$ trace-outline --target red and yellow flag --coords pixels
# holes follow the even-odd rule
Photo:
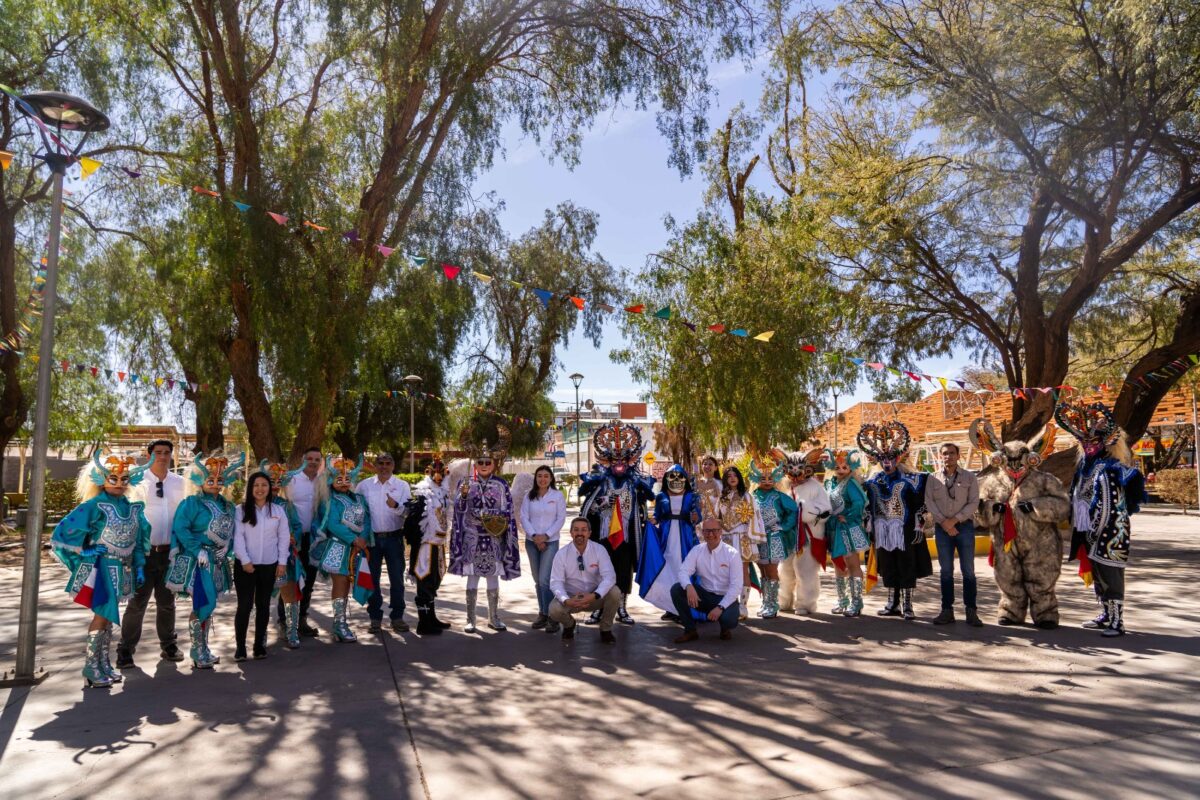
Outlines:
[[[866,573],[864,584],[864,592],[870,592],[877,584],[879,579],[876,549],[874,545],[869,549]]]
[[[625,534],[623,524],[623,515],[619,498],[614,503],[612,512],[608,528],[608,540],[611,548],[615,548],[621,545],[625,540]]]

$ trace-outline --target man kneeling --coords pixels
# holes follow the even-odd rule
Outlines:
[[[686,631],[674,640],[678,645],[699,639],[692,609],[700,611],[711,621],[719,621],[721,640],[732,639],[732,629],[738,625],[739,607],[738,598],[743,587],[741,555],[722,540],[720,522],[715,518],[708,518],[701,524],[702,542],[691,549],[684,560],[678,576],[678,583],[672,587],[671,594],[677,613]],[[693,574],[698,578],[699,586],[692,584]]]
[[[549,617],[562,625],[562,640],[574,639],[576,622],[573,615],[580,612],[600,611],[600,640],[605,643],[616,642],[612,630],[614,619],[621,604],[621,592],[616,586],[616,574],[610,558],[604,547],[590,539],[592,529],[587,518],[576,518],[571,522],[570,535],[574,546],[559,549],[555,555],[551,568],[550,587],[555,598],[549,609]]]

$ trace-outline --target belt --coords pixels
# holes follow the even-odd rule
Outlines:
[[[152,545],[150,549],[152,553],[153,552],[158,552],[165,553],[170,551],[170,545]]]
[[[400,534],[403,531],[397,530],[391,531],[373,531],[374,537],[386,537]]]

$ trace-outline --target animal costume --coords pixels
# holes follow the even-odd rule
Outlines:
[[[764,481],[773,484],[781,480],[785,472],[784,461],[786,457],[778,450],[752,457],[748,478],[757,485],[752,494],[759,517],[762,521],[765,540],[758,546],[759,564],[763,566],[771,564],[782,564],[795,552],[797,541],[797,524],[798,508],[794,500],[787,494],[775,488],[766,488],[761,485]],[[775,618],[780,610],[779,595],[780,579],[763,578],[763,598],[759,616],[765,619]]]
[[[632,589],[634,570],[639,561],[646,529],[646,503],[654,500],[653,479],[639,472],[638,463],[642,448],[642,436],[637,427],[615,421],[599,427],[593,435],[593,445],[601,468],[582,475],[579,493],[582,503],[579,515],[589,520],[592,539],[600,542],[609,553],[617,578],[617,585],[623,595],[617,618],[623,624],[634,624],[626,609],[626,600]],[[590,624],[599,624],[601,611],[597,610],[586,622]]]
[[[130,501],[123,495],[110,494],[101,488],[94,496],[87,497],[94,489],[86,486],[82,502],[57,524],[51,538],[52,554],[70,571],[66,589],[75,601],[106,621],[102,628],[88,631],[82,674],[88,687],[104,688],[124,679],[110,662],[111,624],[120,622],[119,602],[130,597],[144,581],[144,565],[150,544],[150,526],[143,513],[144,503]],[[111,455],[101,463],[98,451],[93,453],[93,464],[87,477],[93,487],[138,485],[152,461],[138,468],[133,457]]]
[[[168,587],[192,600],[193,610],[188,620],[192,643],[190,655],[195,669],[210,669],[221,659],[213,655],[208,645],[212,614],[220,596],[233,587],[231,551],[235,529],[234,506],[219,490],[234,479],[245,460],[244,452],[233,462],[225,455],[215,452],[207,457],[197,457],[187,476],[200,491],[185,498],[178,506],[173,523],[169,570],[165,582]],[[204,491],[205,487],[218,489],[216,494]]]
[[[353,490],[362,468],[363,458],[360,454],[357,463],[343,457],[326,459],[326,478],[329,489],[328,495],[320,500],[315,518],[310,558],[322,580],[328,580],[335,575],[353,577],[352,596],[361,605],[365,605],[375,587],[370,571],[368,550],[356,545],[356,540],[362,538],[368,548],[375,545],[367,500]],[[338,642],[356,642],[357,638],[349,626],[348,618],[349,612],[348,597],[332,597],[331,602],[333,613],[333,637]],[[351,487],[346,490],[333,489],[333,483],[344,481]]]
[[[831,509],[829,496],[822,484],[812,476],[821,463],[824,451],[819,448],[813,448],[805,453],[793,453],[786,456],[785,469],[790,481],[790,493],[798,508],[797,550],[780,565],[780,610],[804,615],[817,612],[820,594],[820,570],[825,567],[827,549],[825,537],[825,525]]]
[[[871,544],[865,528],[866,494],[855,473],[862,468],[859,450],[825,449],[823,457],[827,477],[824,486],[830,500],[830,517],[825,524],[825,538],[830,556],[839,570],[844,572],[847,568],[845,556],[867,550]],[[836,577],[839,604],[832,612],[858,616],[863,609],[863,577],[843,576]],[[848,466],[853,472],[844,480],[835,475],[838,466]]]
[[[1034,625],[1051,630],[1059,625],[1059,613],[1055,587],[1061,570],[1062,548],[1058,525],[1067,519],[1070,507],[1067,492],[1055,476],[1037,469],[1045,455],[1053,451],[1054,427],[1050,424],[1029,441],[1015,440],[1001,443],[988,422],[979,418],[970,424],[969,437],[972,445],[990,459],[991,464],[978,474],[980,498],[975,518],[977,527],[990,535],[992,544],[989,559],[1000,594],[998,623],[1004,626],[1024,623],[1027,606]]]
[[[923,515],[926,474],[910,471],[900,463],[909,450],[910,436],[906,427],[896,419],[882,424],[867,424],[862,426],[857,437],[859,448],[884,468],[866,482],[869,515],[873,538],[873,548],[869,564],[874,564],[885,585],[890,591],[888,603],[877,613],[882,616],[903,616],[907,621],[915,618],[912,605],[912,596],[918,579],[932,575],[932,563],[919,517]],[[868,576],[875,571],[869,565]]]
[[[1073,532],[1069,553],[1069,559],[1080,561],[1079,572],[1086,584],[1091,582],[1103,611],[1083,627],[1101,629],[1103,637],[1124,635],[1124,606],[1125,568],[1129,560],[1131,533],[1130,516],[1138,511],[1144,496],[1144,478],[1138,470],[1123,463],[1129,456],[1121,431],[1108,408],[1100,402],[1089,404],[1062,402],[1055,408],[1055,417],[1059,424],[1077,439],[1082,450],[1071,485],[1072,522]]]

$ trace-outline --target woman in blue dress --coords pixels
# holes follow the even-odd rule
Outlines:
[[[866,506],[866,495],[860,483],[861,456],[858,450],[837,450],[825,449],[824,465],[829,476],[825,482],[825,488],[830,497],[832,507],[831,516],[825,527],[825,535],[836,572],[836,581],[839,603],[830,613],[854,617],[860,616],[863,608],[863,576],[860,553],[868,549],[870,542],[864,527],[864,514]]]
[[[129,488],[138,484],[149,464],[138,467],[133,457],[110,455],[102,464],[97,451],[92,462],[81,471],[76,489],[80,504],[57,525],[51,539],[53,554],[71,573],[65,590],[80,604],[92,611],[87,637],[85,661],[82,674],[89,688],[105,688],[122,680],[121,674],[112,667],[110,660],[111,631],[113,623],[119,623],[119,604],[144,583],[144,565],[150,541],[150,526],[143,513],[144,503],[129,501],[125,495]]]
[[[198,456],[188,472],[190,494],[179,504],[173,521],[170,561],[166,585],[183,596],[192,598],[192,611],[189,616],[190,654],[194,669],[210,669],[221,660],[212,654],[208,644],[212,616],[220,595],[232,589],[231,551],[235,527],[235,505],[222,494],[227,484],[233,481],[246,459],[243,452],[234,463],[224,454],[215,452],[206,457]]]
[[[327,483],[319,500],[310,559],[323,580],[332,580],[333,636],[337,642],[356,642],[357,638],[348,624],[348,604],[352,584],[355,588],[354,595],[361,605],[365,604],[374,586],[358,585],[358,567],[360,560],[369,557],[369,547],[374,545],[369,508],[365,499],[354,491],[363,462],[361,455],[356,463],[344,457],[327,459]]]

